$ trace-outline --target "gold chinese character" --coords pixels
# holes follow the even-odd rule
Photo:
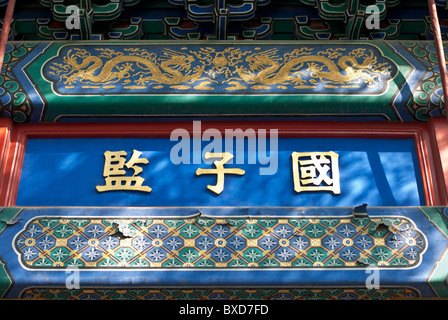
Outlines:
[[[340,194],[339,172],[338,159],[339,155],[331,151],[329,152],[307,152],[303,153],[293,152],[292,155],[294,190],[299,193],[303,191],[330,191],[336,194]]]
[[[105,159],[103,174],[105,178],[105,186],[96,186],[96,190],[100,192],[119,190],[127,190],[149,192],[153,189],[147,186],[143,186],[144,178],[137,176],[144,170],[136,164],[147,164],[148,160],[145,158],[140,158],[142,152],[133,149],[133,153],[128,163],[126,160],[127,153],[124,151],[107,151],[104,153]],[[127,170],[124,170],[124,166],[129,169],[135,170],[132,176],[125,176]]]
[[[223,153],[213,153],[205,152],[205,159],[216,158],[221,158],[221,160],[214,161],[213,163],[217,169],[206,169],[198,168],[196,172],[197,176],[204,174],[217,174],[217,184],[213,186],[211,185],[207,185],[207,188],[217,194],[219,194],[223,191],[224,187],[224,174],[231,174],[244,175],[245,171],[241,169],[224,169],[224,164],[225,164],[234,157],[231,153],[227,152]]]

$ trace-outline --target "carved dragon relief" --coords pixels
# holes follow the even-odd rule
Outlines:
[[[297,48],[287,51],[276,48],[252,48],[248,49],[229,47],[223,49],[219,47],[208,47],[196,49],[180,48],[176,50],[169,48],[150,50],[136,47],[123,49],[101,48],[88,49],[82,48],[68,48],[61,57],[50,60],[44,68],[44,73],[48,80],[53,82],[62,94],[80,94],[87,91],[113,89],[111,93],[119,93],[126,90],[155,91],[163,89],[173,89],[190,92],[207,91],[225,92],[254,90],[259,91],[297,93],[315,88],[311,93],[320,93],[326,89],[347,89],[352,88],[354,93],[363,88],[370,92],[382,90],[396,68],[387,58],[376,55],[370,48],[328,48],[324,50],[308,47]]]

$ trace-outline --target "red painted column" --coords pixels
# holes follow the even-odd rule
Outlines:
[[[7,43],[8,41],[9,30],[10,28],[12,19],[12,15],[14,12],[14,5],[16,4],[16,0],[9,0],[6,9],[5,17],[3,21],[2,32],[0,36],[0,71],[2,68],[3,62],[3,58],[5,54],[6,41]]]
[[[439,189],[441,205],[448,205],[448,124],[446,120],[442,118],[432,118],[429,122],[429,129],[432,142],[433,146],[433,155],[435,167],[436,172],[439,183]]]
[[[434,36],[434,40],[436,48],[439,67],[439,71],[442,82],[443,93],[446,106],[448,103],[448,78],[444,52],[442,39],[439,22],[436,5],[434,0],[428,0],[428,6],[431,18],[431,22]],[[446,116],[448,117],[448,112],[446,112]]]
[[[9,163],[11,136],[12,120],[7,118],[0,118],[0,206],[7,206],[7,191],[9,182],[8,180],[10,168]]]
[[[15,0],[9,0],[8,3],[7,8],[3,22],[2,31],[0,37],[0,71],[2,66],[4,57],[5,49],[8,38],[11,23],[14,10],[15,2]]]

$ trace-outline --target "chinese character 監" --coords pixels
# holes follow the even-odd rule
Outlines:
[[[123,190],[150,192],[152,189],[148,186],[143,186],[144,179],[138,175],[144,170],[138,164],[148,164],[148,159],[140,157],[143,153],[134,149],[131,158],[126,162],[127,153],[124,151],[107,151],[104,153],[105,159],[103,174],[105,178],[105,185],[97,186],[96,190],[100,192],[108,191]],[[133,176],[126,175],[125,167],[133,170]]]

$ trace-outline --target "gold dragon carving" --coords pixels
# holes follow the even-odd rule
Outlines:
[[[274,58],[276,51],[269,50],[261,53],[257,53],[249,56],[246,60],[252,72],[245,72],[243,68],[236,68],[239,75],[246,83],[259,83],[265,85],[272,85],[283,84],[290,82],[295,84],[302,85],[306,82],[301,76],[307,74],[301,70],[308,62],[306,69],[311,78],[319,79],[322,83],[343,84],[358,83],[365,80],[368,85],[375,83],[378,77],[388,75],[390,67],[384,67],[385,64],[375,65],[376,58],[371,50],[369,55],[362,50],[355,53],[352,52],[347,56],[336,53],[338,52],[329,53],[329,56],[339,57],[337,63],[320,52],[316,55],[305,55],[297,56],[301,51],[296,49],[290,54],[293,58],[281,64],[281,60]],[[357,58],[363,58],[363,63],[358,63]],[[259,71],[258,73],[252,71]]]
[[[120,52],[117,53],[112,50],[107,50],[98,56],[93,56],[85,50],[75,49],[75,53],[69,50],[63,60],[65,64],[55,64],[55,66],[64,67],[69,73],[62,75],[63,83],[70,85],[77,82],[78,80],[82,83],[88,82],[106,84],[117,82],[135,75],[139,73],[150,73],[151,75],[145,78],[141,77],[137,82],[153,81],[158,83],[171,84],[177,84],[183,82],[196,81],[201,75],[203,70],[199,68],[195,74],[183,74],[182,70],[189,70],[194,59],[191,55],[182,55],[168,49],[164,51],[165,57],[158,65],[154,54],[151,54],[146,51],[133,50],[134,54],[125,55]],[[136,67],[142,71],[133,74]],[[57,68],[50,67],[56,74],[58,72]],[[102,62],[104,57],[109,58],[106,63]],[[95,74],[98,70],[102,70],[96,76]],[[79,58],[82,59],[81,63],[77,63]],[[178,66],[178,69],[173,68]]]
[[[134,48],[126,48],[122,51],[116,51],[110,48],[96,48],[99,54],[93,55],[85,49],[74,49],[68,50],[61,63],[53,62],[50,66],[50,74],[58,77],[61,82],[69,88],[78,82],[83,84],[102,85],[117,83],[131,85],[129,88],[146,88],[152,84],[155,90],[166,85],[179,89],[214,90],[213,86],[207,86],[213,83],[226,85],[226,90],[246,90],[248,85],[255,90],[266,89],[276,85],[278,89],[297,88],[316,88],[319,83],[324,84],[326,88],[357,87],[362,83],[371,88],[375,87],[384,79],[390,76],[392,65],[387,62],[379,63],[373,52],[364,48],[354,49],[348,52],[348,48],[330,48],[316,52],[313,48],[302,47],[279,56],[279,50],[275,48],[264,50],[257,48],[244,51],[239,48],[230,48],[218,51],[214,48],[200,48],[197,52],[183,47],[183,52],[164,48],[159,55],[146,49]]]

